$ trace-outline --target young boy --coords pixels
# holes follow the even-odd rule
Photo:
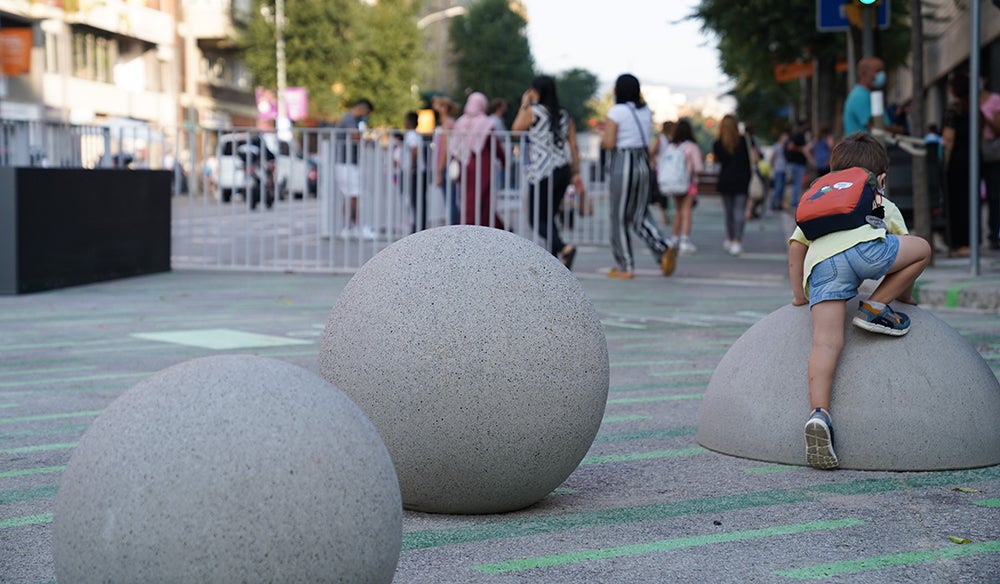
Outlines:
[[[813,341],[807,369],[811,414],[805,425],[807,463],[814,468],[831,469],[839,465],[834,449],[832,423],[830,415],[830,398],[837,362],[844,344],[844,321],[847,300],[855,296],[863,280],[884,278],[867,300],[861,301],[852,324],[869,331],[899,337],[909,331],[909,318],[887,306],[893,300],[916,305],[912,295],[913,285],[929,261],[932,249],[924,239],[909,234],[897,206],[883,197],[885,212],[884,225],[868,224],[853,229],[830,233],[809,242],[798,227],[789,240],[789,269],[794,306],[809,304],[813,328]],[[883,145],[867,133],[857,132],[846,137],[832,149],[830,161],[832,171],[861,166],[877,176],[878,193],[884,192],[889,164],[889,158]]]

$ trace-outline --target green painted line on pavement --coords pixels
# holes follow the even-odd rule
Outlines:
[[[31,385],[46,385],[86,381],[102,381],[114,379],[144,377],[149,376],[156,372],[151,372],[130,373],[108,374],[72,377],[49,378],[26,380],[0,382],[0,388],[7,387],[19,387]]]
[[[961,292],[976,281],[972,280],[964,280],[955,285],[950,287],[946,290],[945,305],[948,308],[957,308],[959,305],[959,297]]]
[[[580,466],[633,461],[675,457],[685,457],[708,453],[708,450],[700,447],[693,447],[693,448],[662,450],[655,451],[607,455],[589,456],[581,459]]]
[[[19,502],[37,499],[50,498],[54,497],[59,487],[55,485],[36,488],[5,491],[0,491],[0,505],[4,505]]]
[[[651,419],[651,416],[645,415],[624,415],[622,416],[609,416],[602,419],[602,424],[609,423],[616,423],[625,422],[646,420]]]
[[[76,447],[78,443],[57,443],[55,444],[49,444],[29,446],[4,449],[0,449],[0,455],[23,454],[28,453],[71,449]]]
[[[70,371],[93,370],[97,367],[93,365],[81,365],[79,366],[56,367],[46,368],[24,369],[19,369],[11,368],[0,372],[0,376],[31,375],[41,373],[53,373]]]
[[[637,403],[657,402],[664,401],[701,400],[704,396],[703,392],[694,394],[675,394],[656,396],[652,396],[629,398],[618,398],[606,400],[608,405],[617,405]]]
[[[0,479],[5,478],[10,478],[33,475],[37,474],[56,473],[64,471],[66,467],[64,466],[54,466],[15,470],[0,472]]]
[[[45,414],[6,418],[0,418],[0,424],[43,421],[83,417],[91,417],[99,415],[102,410],[87,410],[83,411],[58,413],[54,414]]]
[[[477,565],[471,569],[491,574],[498,574],[524,571],[629,556],[662,552],[715,544],[783,536],[823,530],[831,530],[864,525],[864,521],[852,518],[818,521],[759,529],[694,536],[599,549],[578,551]]]
[[[714,373],[714,369],[701,369],[699,370],[683,370],[664,372],[653,372],[649,374],[656,377],[669,377],[692,376],[710,375]]]
[[[1000,498],[996,499],[989,499],[973,501],[972,503],[983,507],[992,508],[1000,508]]]
[[[985,542],[956,545],[929,551],[906,552],[830,563],[803,568],[775,571],[774,574],[797,579],[825,579],[836,576],[915,564],[934,562],[968,556],[1000,552],[1000,539]]]
[[[579,492],[574,489],[566,487],[558,487],[549,494],[555,496],[576,494]]]
[[[612,386],[608,389],[610,393],[653,390],[680,389],[695,387],[705,387],[704,381],[680,381],[678,382],[667,382],[647,383],[630,385]]]
[[[113,344],[120,344],[130,342],[130,339],[113,339],[91,340],[90,341],[75,339],[68,339],[65,341],[55,341],[43,343],[34,343],[10,345],[0,345],[0,351],[31,349],[58,348],[76,349],[83,346]]]
[[[577,512],[548,518],[516,519],[477,525],[418,531],[403,533],[403,551],[450,545],[533,536],[599,526],[627,524],[642,521],[653,521],[688,515],[714,513],[779,505],[812,502],[831,496],[844,496],[894,492],[917,488],[963,485],[978,482],[1000,480],[1000,465],[985,468],[931,473],[922,476],[881,479],[867,479],[832,485],[808,485],[803,487],[694,499],[665,503]]]
[[[0,434],[0,441],[17,440],[32,437],[53,435],[66,434],[81,434],[89,428],[89,424],[76,424],[72,425],[25,430]]]
[[[638,440],[669,438],[692,436],[697,432],[697,427],[682,427],[680,428],[672,428],[629,432],[610,434],[599,434],[594,438],[594,443],[614,443]]]
[[[51,523],[53,519],[53,514],[41,514],[29,516],[10,518],[11,519],[0,520],[0,529],[14,528],[19,527]]]
[[[0,404],[0,409],[11,409],[15,408],[20,407],[20,404],[14,403],[2,403],[4,404]]]
[[[635,361],[611,362],[610,367],[620,367],[624,366],[626,367],[649,366],[649,365],[658,366],[676,364],[687,364],[691,362],[685,359],[683,360],[657,360]]]

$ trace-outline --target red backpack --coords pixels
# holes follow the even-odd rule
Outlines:
[[[796,221],[806,238],[811,241],[833,232],[853,229],[869,222],[869,216],[879,219],[884,219],[884,209],[881,205],[881,195],[877,190],[877,179],[874,174],[861,167],[854,167],[829,173],[816,179],[801,198],[796,211]]]

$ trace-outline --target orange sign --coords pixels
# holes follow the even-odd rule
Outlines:
[[[9,76],[16,76],[30,73],[30,63],[32,39],[32,28],[6,28],[0,29],[0,64],[2,64],[2,74]]]
[[[813,62],[795,62],[793,63],[779,64],[774,67],[774,74],[777,82],[782,83],[798,79],[811,77],[813,73]]]

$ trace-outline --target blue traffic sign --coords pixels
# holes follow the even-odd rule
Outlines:
[[[857,0],[816,0],[816,14],[817,30],[821,32],[840,32],[847,31],[851,25],[847,13],[846,6]],[[887,28],[889,24],[890,0],[883,0],[874,8],[876,15],[876,26],[881,29]]]

